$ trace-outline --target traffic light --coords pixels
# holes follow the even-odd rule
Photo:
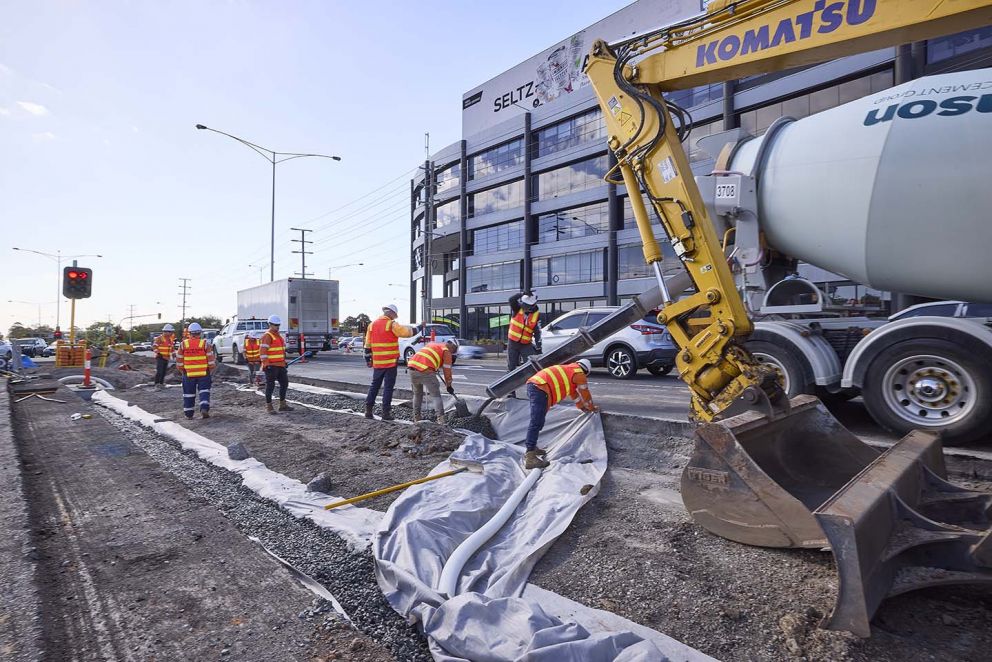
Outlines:
[[[63,284],[62,293],[66,298],[73,299],[90,298],[92,291],[92,269],[72,266],[64,267],[63,276]]]

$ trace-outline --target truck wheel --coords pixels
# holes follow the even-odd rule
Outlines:
[[[646,366],[649,373],[655,376],[664,376],[670,373],[674,366],[672,365],[664,365],[660,366],[654,365],[656,366]]]
[[[232,345],[232,352],[233,362],[237,365],[241,365],[245,364],[244,356],[241,354],[236,345]]]
[[[992,428],[992,360],[968,352],[948,341],[933,339],[901,341],[881,351],[870,363],[865,373],[862,395],[869,414],[882,426],[898,434],[905,434],[913,429],[940,431],[944,442],[970,442],[987,435]]]
[[[806,382],[801,362],[806,359],[797,358],[794,353],[779,345],[759,340],[753,340],[745,343],[746,348],[758,362],[770,366],[777,373],[779,384],[789,398],[802,394],[812,393],[814,388]]]
[[[404,363],[409,363],[410,359],[414,356],[415,352],[412,348],[407,348],[405,352],[404,353]]]
[[[605,364],[610,375],[617,379],[630,379],[634,378],[638,369],[636,357],[630,350],[623,346],[615,346],[607,349]]]

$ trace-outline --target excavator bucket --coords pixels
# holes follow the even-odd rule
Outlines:
[[[694,452],[682,476],[682,498],[693,520],[715,534],[743,543],[757,546],[832,549],[840,576],[837,603],[825,626],[869,637],[871,618],[884,598],[931,585],[958,583],[992,583],[992,495],[965,490],[947,482],[940,442],[936,434],[914,431],[883,454],[862,442],[845,428],[812,396],[793,397],[789,413],[773,419],[752,411],[718,422],[698,427]]]

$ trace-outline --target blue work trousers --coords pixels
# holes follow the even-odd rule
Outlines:
[[[189,377],[184,375],[182,379],[183,399],[183,409],[184,413],[187,418],[193,418],[195,410],[195,406],[198,392],[201,411],[208,411],[210,406],[210,399],[211,377],[209,374],[201,377]]]
[[[373,371],[372,381],[366,399],[366,407],[374,406],[381,386],[382,390],[382,406],[384,410],[390,410],[393,392],[398,370],[397,365],[390,368],[375,368]]]
[[[548,407],[548,395],[533,383],[527,383],[527,393],[530,405],[530,420],[526,438],[526,450],[532,450],[536,448],[538,437],[545,424]]]

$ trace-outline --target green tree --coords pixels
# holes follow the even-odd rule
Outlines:
[[[353,334],[356,333],[364,333],[369,325],[371,324],[371,320],[368,315],[362,313],[357,316],[349,316],[340,324],[339,328],[344,332]]]
[[[39,337],[45,339],[53,339],[54,330],[49,325],[42,325],[35,327],[25,326],[16,321],[9,331],[9,338],[11,339]]]
[[[220,329],[223,325],[223,324],[220,318],[212,315],[206,315],[202,316],[192,316],[185,319],[183,326],[187,326],[192,323],[195,322],[199,323],[203,328],[208,329],[206,328]]]

